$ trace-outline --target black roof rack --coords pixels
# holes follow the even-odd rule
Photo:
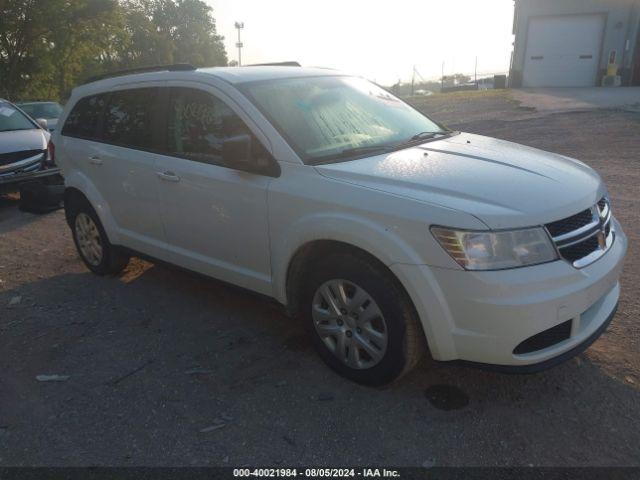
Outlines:
[[[127,75],[131,74],[164,71],[189,71],[196,70],[196,67],[185,63],[178,63],[180,64],[162,65],[139,67],[120,70],[99,75],[93,76],[87,79],[84,84],[90,83],[109,78]]]
[[[283,62],[276,62],[266,63],[256,64],[246,65],[249,66],[282,66],[297,67],[301,67],[300,63],[296,61],[285,61]]]

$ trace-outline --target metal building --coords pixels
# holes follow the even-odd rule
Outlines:
[[[511,87],[573,87],[602,85],[604,77],[610,74],[604,81],[626,85],[640,85],[640,0],[515,0],[514,29],[515,39],[510,71]]]

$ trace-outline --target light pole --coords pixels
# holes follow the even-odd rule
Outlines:
[[[235,22],[235,28],[237,29],[238,33],[238,40],[236,44],[236,46],[238,49],[238,66],[242,66],[241,55],[241,50],[243,46],[243,44],[241,41],[241,31],[244,27],[244,23],[242,22]]]

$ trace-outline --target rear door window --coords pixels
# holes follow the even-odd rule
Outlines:
[[[103,141],[117,145],[145,150],[160,150],[157,144],[158,135],[157,128],[158,119],[161,112],[160,88],[140,88],[113,92],[110,96],[109,102],[105,110],[103,133]]]
[[[101,94],[83,98],[77,102],[67,118],[61,133],[66,136],[97,140],[99,136],[99,127],[100,121],[106,101],[106,94]]]

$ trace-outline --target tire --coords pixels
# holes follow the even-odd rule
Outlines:
[[[124,254],[118,247],[111,244],[99,219],[93,207],[83,198],[76,197],[65,205],[66,212],[78,254],[88,269],[99,275],[114,275],[120,273],[127,265],[129,261],[129,256]]]
[[[357,253],[337,253],[326,256],[307,269],[298,307],[317,351],[326,364],[339,374],[358,383],[373,386],[381,386],[397,380],[417,364],[425,350],[424,334],[412,303],[397,279],[380,263]],[[331,296],[336,303],[331,304],[326,300]],[[337,314],[341,306],[345,307]]]

